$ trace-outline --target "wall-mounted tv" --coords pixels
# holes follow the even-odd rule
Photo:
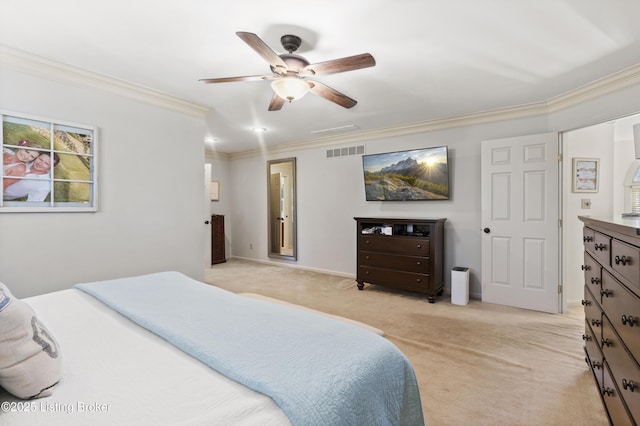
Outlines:
[[[376,154],[362,155],[363,163],[366,201],[404,201],[427,200],[449,200],[448,150],[446,146],[418,149]]]

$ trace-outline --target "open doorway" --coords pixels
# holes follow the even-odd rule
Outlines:
[[[584,274],[580,267],[583,263],[582,222],[578,220],[578,216],[619,217],[623,213],[630,211],[630,188],[625,187],[625,178],[636,157],[632,125],[640,123],[640,113],[608,122],[566,132],[562,134],[562,232],[562,274],[564,305],[579,304],[583,297]],[[597,160],[598,168],[596,189],[582,190],[574,188],[574,160]]]

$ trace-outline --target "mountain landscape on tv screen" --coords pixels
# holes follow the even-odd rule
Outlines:
[[[384,200],[398,201],[413,200],[443,200],[449,198],[448,177],[448,164],[444,162],[419,162],[415,158],[409,157],[373,172],[365,170],[365,189],[367,201]]]

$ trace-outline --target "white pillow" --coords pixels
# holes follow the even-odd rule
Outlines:
[[[58,344],[43,324],[38,320],[34,311],[27,303],[14,297],[6,286],[0,282],[0,386],[12,394],[20,398],[29,399],[44,397],[52,394],[54,388],[61,379],[61,358]]]

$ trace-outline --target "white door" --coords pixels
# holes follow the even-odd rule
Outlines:
[[[559,188],[558,135],[554,133],[483,141],[481,146],[482,274],[482,301],[553,313],[561,312],[559,244]]]

